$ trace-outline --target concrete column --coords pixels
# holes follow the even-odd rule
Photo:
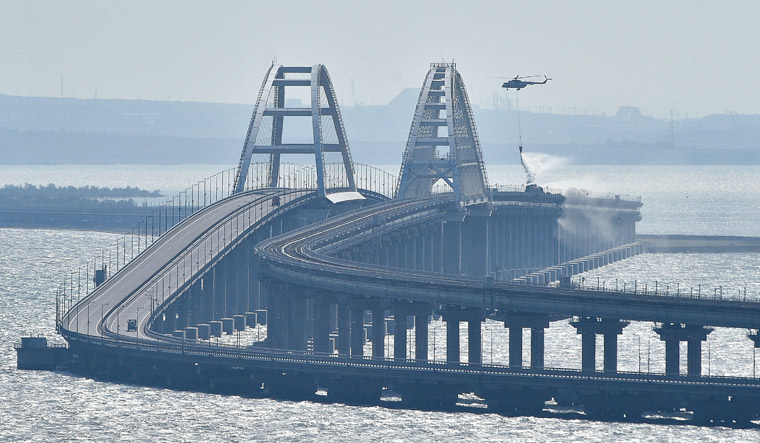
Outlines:
[[[691,376],[697,376],[701,375],[701,344],[714,329],[700,326],[666,323],[654,328],[654,331],[659,335],[661,340],[665,341],[666,353],[666,374],[671,375],[678,375],[680,372],[680,342],[685,340],[688,344],[687,353],[687,374]]]
[[[522,344],[523,340],[522,333],[522,327],[516,326],[509,326],[509,341],[508,348],[509,367],[522,367]]]
[[[272,339],[272,346],[277,349],[285,349],[289,347],[290,319],[290,300],[285,290],[281,286],[277,286],[275,291],[273,291],[272,303],[273,313],[271,317],[273,324],[268,325],[268,333],[271,329]]]
[[[316,297],[314,307],[314,348],[315,352],[323,353],[327,353],[330,351],[329,346],[329,335],[330,331],[329,320],[329,311],[330,303],[325,299]]]
[[[544,351],[545,345],[544,341],[545,337],[545,331],[543,327],[535,328],[531,328],[531,368],[536,369],[544,369]]]
[[[690,338],[687,342],[687,374],[690,375],[697,376],[701,375],[701,352],[702,348],[701,345],[702,341],[698,338]]]
[[[434,252],[434,245],[435,233],[436,225],[431,223],[425,225],[425,230],[423,234],[423,248],[424,252],[423,263],[423,270],[427,272],[434,272],[433,256]]]
[[[219,319],[224,317],[224,308],[225,304],[224,295],[224,287],[223,268],[220,262],[215,265],[212,271],[213,287],[212,291],[213,295],[213,312],[214,310],[213,319]]]
[[[680,341],[674,338],[666,339],[665,341],[666,375],[678,375],[680,371]]]
[[[237,249],[235,256],[237,260],[237,294],[237,314],[242,314],[249,311],[249,267],[247,246],[248,242],[244,241]]]
[[[266,306],[261,297],[260,286],[258,275],[259,264],[258,259],[253,252],[253,248],[249,248],[246,252],[249,265],[248,281],[249,295],[249,310],[254,311],[258,309],[262,309]]]
[[[468,321],[468,362],[472,365],[478,365],[482,364],[482,331],[481,326],[482,324],[480,319],[472,319]]]
[[[487,270],[487,275],[494,273],[497,269],[501,270],[500,254],[501,248],[501,220],[495,213],[492,216],[488,218],[489,234],[489,242],[488,246],[489,256],[489,266]]]
[[[176,329],[176,312],[173,306],[169,306],[164,312],[163,317],[163,321],[162,332],[165,334],[172,334]]]
[[[363,356],[364,340],[365,342],[363,322],[364,310],[359,307],[352,307],[350,312],[351,320],[351,345],[350,343],[351,351],[351,356],[355,357],[359,357]]]
[[[462,226],[461,235],[462,244],[467,246],[461,250],[462,260],[462,270],[465,274],[476,277],[484,277],[488,271],[488,240],[489,236],[488,227],[488,217],[480,215],[476,216],[467,216]]]
[[[394,332],[394,360],[405,360],[407,357],[407,316],[405,311],[401,310],[399,311],[394,311],[394,321],[395,325]]]
[[[290,306],[290,316],[289,314],[290,325],[288,335],[289,349],[304,351],[307,349],[307,344],[306,327],[307,323],[306,308],[306,298],[299,294],[289,298]]]
[[[389,266],[390,237],[386,236],[382,236],[380,240],[379,262],[379,265],[384,266]]]
[[[431,248],[432,271],[438,273],[443,273],[443,268],[442,245],[443,240],[442,231],[443,227],[441,223],[437,223],[434,230],[432,235]]]
[[[429,314],[417,314],[415,317],[415,360],[427,362],[428,360],[428,338]]]
[[[342,303],[338,302],[338,352],[340,356],[348,356],[350,352],[350,330],[351,326],[350,309],[347,303]]]
[[[460,349],[459,326],[459,318],[446,320],[446,333],[447,331],[446,340],[446,362],[460,363]]]
[[[403,232],[398,234],[399,249],[398,260],[398,269],[409,269],[409,237],[408,232]]]
[[[237,297],[236,293],[237,289],[236,284],[236,279],[237,269],[234,265],[234,253],[231,253],[221,260],[224,264],[223,270],[224,268],[225,289],[224,293],[225,295],[225,317],[230,317],[235,314],[237,314]]]
[[[213,298],[213,285],[212,272],[208,272],[201,278],[202,290],[202,320],[204,323],[214,319]]]
[[[192,325],[196,325],[202,322],[202,300],[201,281],[200,279],[190,286],[189,293],[191,301],[190,306],[190,310],[189,323]]]
[[[596,334],[591,332],[581,333],[582,339],[582,370],[585,371],[591,372],[595,371],[595,363],[596,341]]]
[[[398,260],[399,250],[399,241],[398,236],[394,234],[389,237],[388,243],[387,266],[393,268],[398,268],[399,264]]]
[[[623,328],[627,326],[629,322],[613,319],[604,318],[604,319],[582,317],[577,320],[570,323],[577,329],[577,333],[582,335],[582,371],[595,371],[596,334],[602,334],[604,337],[604,356],[603,360],[605,372],[617,372],[617,336],[622,333]]]
[[[604,354],[603,356],[604,372],[617,372],[617,340],[618,334],[612,333],[607,333],[603,335]]]
[[[385,354],[384,349],[385,327],[384,310],[381,308],[372,308],[372,356],[376,358],[384,358]]]
[[[523,367],[522,352],[523,354],[523,328],[531,328],[531,368],[543,368],[544,364],[544,329],[549,327],[549,317],[530,313],[514,312],[507,312],[505,318],[505,327],[509,327],[509,363],[510,367]]]
[[[442,262],[444,274],[451,275],[459,275],[461,272],[461,222],[453,221],[448,221],[443,224],[443,251]]]

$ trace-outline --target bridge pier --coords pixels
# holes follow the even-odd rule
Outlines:
[[[351,314],[350,307],[345,299],[340,301],[339,299],[337,307],[338,339],[337,348],[339,356],[348,357],[350,354],[350,343],[351,335],[350,337],[351,325]]]
[[[405,309],[401,308],[394,308],[393,314],[395,326],[394,329],[394,359],[397,360],[407,360],[407,314]]]
[[[203,301],[202,310],[202,322],[206,323],[214,319],[213,300],[213,271],[204,273],[201,279],[202,297]]]
[[[406,359],[408,350],[407,335],[409,327],[407,323],[410,316],[414,317],[415,341],[415,360],[424,361],[428,360],[429,341],[428,332],[428,327],[430,316],[432,312],[432,305],[425,303],[409,303],[398,301],[393,305],[393,312],[395,325],[394,334],[394,359]]]
[[[488,259],[489,257],[489,220],[490,211],[486,210],[480,210],[476,215],[467,215],[464,221],[461,225],[461,244],[466,245],[467,251],[460,251],[462,268],[461,273],[475,277],[483,277],[487,275],[489,271]]]
[[[288,336],[290,319],[290,301],[284,289],[283,285],[276,285],[276,291],[270,291],[272,317],[272,321],[268,327],[268,332],[271,328],[273,334],[272,339],[272,346],[277,349],[284,349],[288,348],[289,340]]]
[[[202,322],[202,310],[203,296],[201,288],[202,283],[200,279],[190,286],[188,292],[190,308],[189,323],[191,325],[196,325]]]
[[[248,240],[244,240],[235,250],[236,277],[236,314],[241,314],[250,310],[249,305],[249,276],[250,264],[249,260],[250,256],[250,249]]]
[[[248,301],[249,311],[254,311],[265,307],[266,303],[262,300],[259,277],[259,261],[253,251],[254,241],[252,237],[247,253],[248,259],[248,293],[249,299]]]
[[[217,320],[224,317],[224,282],[222,269],[218,265],[213,267],[211,271],[212,277],[212,285],[209,286],[212,293],[213,319]]]
[[[442,261],[443,273],[447,275],[460,275],[462,270],[461,263],[461,258],[462,224],[461,220],[446,220],[443,224],[443,229]]]
[[[224,263],[225,295],[225,317],[230,317],[237,313],[237,293],[236,280],[237,268],[234,261],[235,253],[236,252],[232,251],[220,261]]]
[[[400,258],[399,260],[401,246],[401,242],[398,234],[394,233],[389,236],[388,261],[388,265],[389,267],[398,269],[400,266]]]
[[[290,312],[289,318],[290,322],[288,334],[288,349],[303,351],[307,350],[307,300],[296,293],[295,295],[288,295],[288,299]]]
[[[665,341],[666,359],[666,374],[671,375],[676,375],[680,374],[680,341],[687,341],[687,375],[692,376],[701,376],[701,344],[714,329],[701,326],[676,324],[677,323],[664,323],[659,326],[655,327],[654,331],[659,335],[661,340]]]
[[[176,329],[176,307],[172,304],[165,310],[163,315],[162,330],[162,334],[172,334]]]
[[[431,237],[431,263],[432,268],[431,271],[435,273],[443,273],[443,224],[439,222],[432,224]]]
[[[531,368],[544,368],[544,330],[549,327],[549,318],[546,316],[527,313],[509,312],[506,316],[504,323],[509,331],[509,343],[508,347],[509,363],[509,367],[519,368],[523,367],[522,353],[523,329],[527,328],[531,328]]]
[[[461,309],[457,307],[447,307],[442,310],[442,317],[447,326],[446,343],[447,356],[446,361],[450,363],[460,363],[461,358],[460,353],[459,325],[460,321],[464,321],[468,322],[468,363],[472,365],[478,365],[482,364],[482,327],[483,316],[480,309]]]
[[[582,371],[595,372],[596,335],[600,333],[604,337],[603,341],[604,345],[603,366],[604,371],[612,373],[617,372],[617,338],[622,332],[629,322],[617,319],[585,317],[580,317],[579,319],[571,322],[571,325],[575,327],[577,331],[582,337]]]
[[[371,309],[372,325],[372,335],[371,339],[372,343],[372,358],[384,358],[385,356],[384,346],[385,330],[385,323],[384,310],[382,307],[376,306]]]
[[[330,301],[325,297],[314,297],[314,351],[318,353],[330,353],[330,313]]]
[[[180,297],[175,303],[177,304],[176,317],[176,329],[183,329],[188,326],[189,316],[189,301],[187,297]]]
[[[363,323],[364,319],[364,309],[360,306],[350,306],[350,318],[351,322],[350,329],[350,353],[352,357],[362,357],[364,353],[364,343],[365,339],[364,334],[364,327]]]

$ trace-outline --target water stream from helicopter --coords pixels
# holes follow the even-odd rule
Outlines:
[[[519,90],[515,90],[515,99],[517,115],[518,122],[519,150],[520,155],[521,163],[526,174],[526,185],[534,184],[535,175],[526,164],[523,154],[523,146],[521,132],[521,124],[519,102]]]

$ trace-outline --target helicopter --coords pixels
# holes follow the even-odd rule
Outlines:
[[[543,81],[532,81],[524,80],[529,78],[542,77],[539,75],[534,75],[532,76],[517,76],[512,79],[508,81],[503,83],[502,87],[508,90],[513,89],[519,90],[529,85],[544,84],[551,80],[551,78],[549,78],[545,75],[543,75],[544,79]]]

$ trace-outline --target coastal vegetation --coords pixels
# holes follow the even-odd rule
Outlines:
[[[70,186],[57,186],[53,184],[36,186],[27,183],[23,185],[6,185],[0,188],[0,209],[7,210],[40,210],[57,211],[128,210],[139,206],[135,198],[143,199],[161,197],[159,190],[149,191],[134,187],[116,188],[89,186],[78,187]]]

